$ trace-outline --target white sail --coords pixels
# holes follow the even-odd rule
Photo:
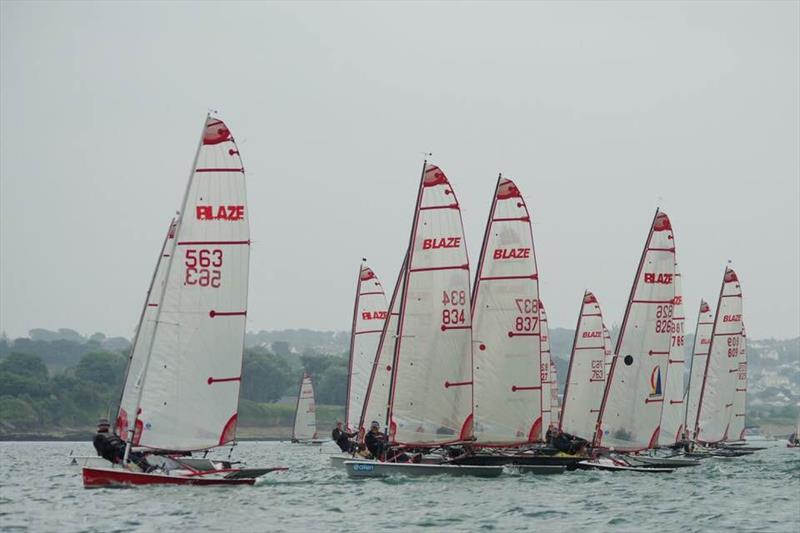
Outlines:
[[[348,370],[348,380],[345,411],[345,426],[351,431],[358,425],[362,411],[367,388],[384,324],[388,314],[386,299],[383,287],[373,271],[363,262],[360,266],[355,298]]]
[[[736,376],[736,380],[733,410],[733,415],[729,432],[729,438],[732,440],[744,440],[746,411],[747,379],[746,328],[743,323],[742,328],[742,332]]]
[[[553,427],[557,427],[560,425],[561,413],[559,394],[559,384],[557,368],[554,359],[551,354],[550,360],[551,388],[551,400],[550,404],[551,410],[551,419]]]
[[[706,300],[701,300],[693,344],[689,381],[686,394],[686,407],[684,428],[685,426],[688,437],[692,438],[696,426],[699,401],[707,359],[709,351],[714,322],[714,314]]]
[[[554,427],[553,417],[551,405],[552,399],[552,387],[553,381],[551,373],[551,357],[548,322],[545,309],[540,298],[539,303],[540,325],[540,376],[542,387],[542,431],[544,435],[550,427]]]
[[[315,400],[313,386],[310,375],[304,373],[298,393],[292,439],[299,441],[309,441],[317,438]]]
[[[405,258],[390,300],[388,317],[385,321],[371,369],[365,396],[365,400],[357,428],[366,430],[372,421],[377,421],[381,428],[388,428],[387,417],[392,369],[399,317],[400,299],[403,289],[405,279],[406,261]]]
[[[700,394],[696,434],[698,442],[709,443],[717,443],[728,439],[733,407],[738,370],[738,364],[742,330],[742,293],[737,274],[731,268],[726,268],[721,289],[702,386]]]
[[[445,175],[437,166],[426,164],[421,179],[411,236],[404,290],[402,294],[390,402],[390,433],[393,441],[399,444],[435,445],[472,438],[472,351],[469,267],[459,203]]]
[[[142,430],[134,441],[140,446],[171,450],[197,450],[225,444],[235,439],[247,302],[249,263],[249,214],[246,203],[244,168],[237,147],[229,130],[222,121],[209,116],[206,121],[177,224],[175,252],[166,262],[166,283],[157,308],[154,338],[143,370],[138,415]],[[129,431],[134,421],[129,411]]]
[[[659,446],[670,446],[680,441],[684,428],[684,397],[685,333],[685,319],[682,301],[682,286],[681,277],[676,263],[675,284],[675,295],[670,350],[666,375],[665,396],[661,418],[661,427],[658,442]]]
[[[143,369],[151,347],[154,335],[158,306],[165,284],[167,259],[173,254],[175,246],[175,219],[170,222],[162,245],[140,317],[129,358],[124,385],[115,425],[115,432],[125,440],[129,426],[129,413],[133,413],[137,409],[138,393],[143,375]],[[140,420],[136,430],[136,440],[141,430]]]
[[[599,418],[599,429],[595,442],[596,446],[632,451],[654,447],[657,443],[664,393],[664,383],[670,349],[675,290],[674,280],[675,268],[675,246],[670,221],[665,213],[657,211],[649,232],[631,293],[615,351],[617,355],[612,365]]]
[[[499,177],[487,224],[473,292],[473,319],[474,435],[478,444],[500,446],[512,445],[541,440],[540,332],[538,306],[538,276],[529,211],[519,190],[511,180]]]
[[[605,369],[606,347],[602,314],[598,301],[593,293],[586,291],[582,301],[566,378],[560,430],[568,434],[590,441],[594,438],[598,416],[605,386]]]

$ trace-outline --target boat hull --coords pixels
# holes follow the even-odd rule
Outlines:
[[[579,462],[589,458],[585,456],[570,457],[566,456],[542,455],[484,455],[478,454],[454,460],[453,464],[476,466],[500,466],[505,465],[528,466],[562,466],[569,470],[576,470]]]
[[[627,466],[610,461],[602,460],[598,461],[582,461],[578,464],[580,469],[591,470],[621,471],[650,473],[671,473],[675,470],[672,468],[666,468],[650,467],[648,468],[632,466]]]
[[[549,475],[560,474],[564,473],[567,469],[566,465],[518,465],[515,467],[521,474]]]
[[[83,482],[85,488],[119,487],[149,485],[193,485],[197,486],[214,485],[253,485],[258,477],[268,472],[278,470],[285,470],[285,468],[255,469],[249,470],[240,470],[224,474],[209,473],[204,475],[171,475],[160,473],[135,472],[119,468],[103,468],[83,467]]]
[[[503,470],[503,466],[470,466],[447,464],[395,463],[389,463],[373,461],[351,461],[344,461],[344,467],[349,477],[358,478],[384,477],[394,475],[423,476],[440,475],[484,477],[497,477],[501,475]]]
[[[700,465],[699,461],[694,459],[671,457],[670,458],[664,457],[634,456],[627,456],[623,459],[632,466],[647,468],[678,468],[691,467]]]

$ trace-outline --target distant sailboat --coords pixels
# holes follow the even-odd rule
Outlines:
[[[745,441],[746,404],[747,388],[747,356],[746,349],[747,339],[745,326],[742,322],[742,331],[739,354],[737,365],[733,412],[729,434],[729,438],[734,441]]]
[[[352,324],[345,412],[345,427],[350,431],[359,429],[359,423],[372,370],[380,339],[388,313],[386,299],[383,287],[371,268],[362,261],[357,282]]]
[[[700,395],[710,345],[714,322],[714,314],[706,300],[701,300],[695,331],[692,353],[692,361],[686,396],[685,420],[684,425],[688,438],[694,440],[694,431],[696,426]]]
[[[595,435],[598,416],[605,386],[605,369],[606,347],[602,314],[598,301],[593,293],[586,291],[583,298],[577,324],[566,378],[560,430],[568,434],[591,442]]]
[[[296,407],[295,417],[293,425],[292,442],[307,444],[323,442],[317,439],[316,418],[316,409],[314,392],[312,380],[308,374],[304,373],[299,388]]]
[[[123,464],[113,468],[83,468],[83,480],[86,487],[129,484],[251,484],[270,469],[235,469],[226,462],[149,455],[148,462],[160,465],[160,470],[148,473],[137,471],[127,463],[132,445],[144,450],[178,452],[201,451],[235,442],[245,323],[247,308],[250,239],[244,170],[237,146],[227,125],[210,115],[205,122],[178,218],[170,231],[154,276],[145,311],[142,315],[115,426],[129,440]]]
[[[472,297],[475,438],[476,444],[493,447],[518,445],[540,441],[542,437],[541,415],[542,395],[540,376],[540,341],[538,273],[529,211],[519,190],[512,180],[498,177],[483,241]]]
[[[674,445],[682,440],[685,408],[684,403],[684,377],[685,351],[684,347],[685,335],[684,325],[685,321],[682,299],[682,279],[676,263],[675,282],[675,295],[671,331],[671,339],[666,377],[665,396],[662,412],[658,445],[664,447]]]
[[[733,411],[734,400],[743,327],[742,322],[742,292],[736,272],[730,268],[726,267],[720,292],[713,330],[701,388],[695,433],[697,441],[706,444],[714,444],[728,440]]]
[[[540,325],[540,350],[541,356],[540,371],[540,375],[542,386],[542,430],[545,434],[548,429],[556,428],[558,423],[557,416],[553,414],[552,403],[553,388],[555,388],[557,395],[557,383],[552,373],[553,367],[551,360],[551,356],[548,321],[546,311],[540,298],[539,303]]]
[[[606,388],[599,415],[599,430],[595,437],[594,446],[614,449],[620,451],[638,451],[655,447],[658,441],[661,415],[664,398],[664,383],[670,350],[675,291],[675,244],[670,221],[666,214],[657,210],[651,225],[628,302]]]
[[[734,417],[734,400],[736,393],[738,366],[743,329],[741,318],[742,303],[741,290],[736,273],[731,268],[726,268],[710,343],[709,354],[704,371],[698,409],[696,440],[705,444],[715,444],[730,440],[730,430]]]

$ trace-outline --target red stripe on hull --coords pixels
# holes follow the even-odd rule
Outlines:
[[[255,478],[240,479],[208,478],[197,476],[186,477],[182,476],[173,476],[158,474],[126,471],[121,469],[83,468],[83,475],[84,487],[89,488],[134,485],[163,485],[167,484],[174,485],[251,485],[255,484]]]

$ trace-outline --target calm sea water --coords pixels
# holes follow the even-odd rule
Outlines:
[[[147,487],[127,489],[83,489],[79,468],[68,465],[67,454],[91,454],[90,443],[14,443],[0,443],[0,529],[30,531],[129,531],[208,530],[231,531],[371,531],[396,529],[442,531],[510,530],[569,531],[747,531],[800,532],[800,452],[785,448],[784,443],[771,443],[771,448],[741,459],[706,459],[701,466],[664,475],[602,472],[570,472],[559,476],[505,475],[496,479],[449,478],[445,477],[349,480],[344,472],[330,467],[325,453],[335,451],[332,445],[317,448],[285,443],[250,442],[239,445],[233,457],[247,461],[250,466],[289,466],[289,472],[270,474],[252,487]]]

